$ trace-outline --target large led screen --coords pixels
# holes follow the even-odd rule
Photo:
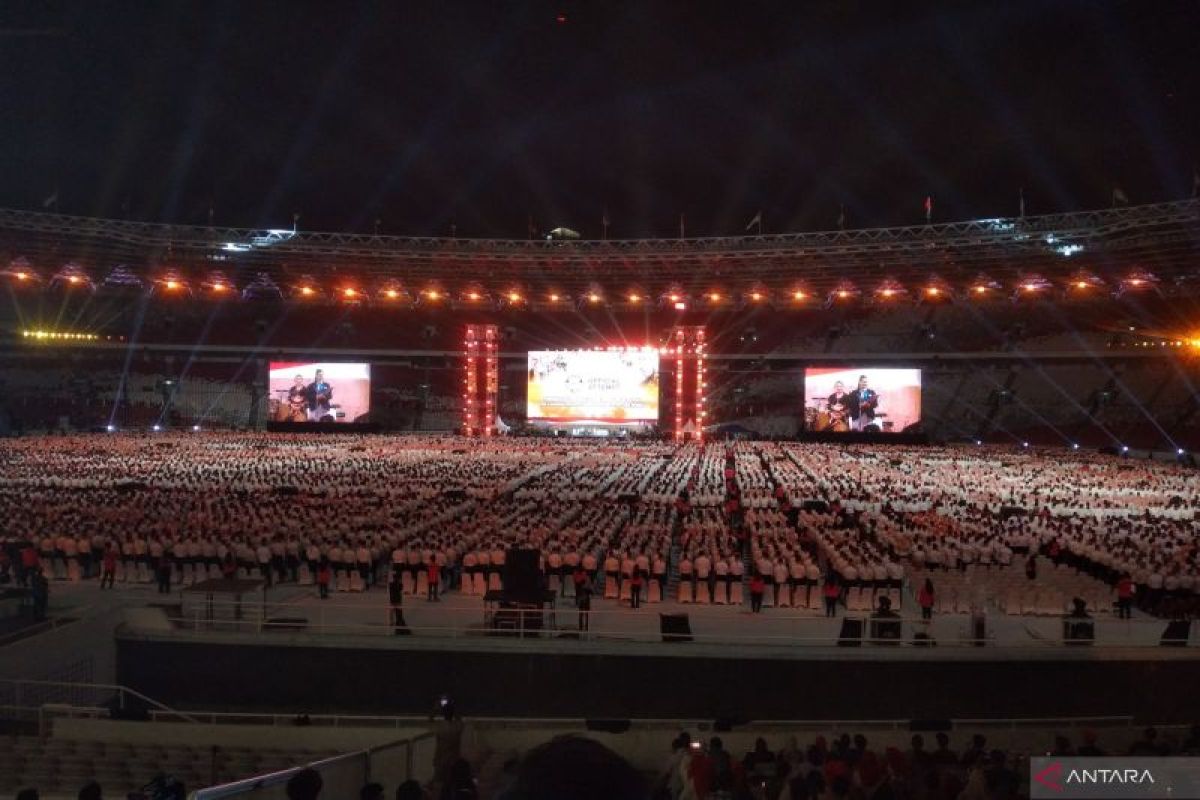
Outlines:
[[[900,433],[919,422],[921,417],[921,370],[909,368],[845,367],[810,367],[805,371],[804,400],[806,428],[811,431],[832,433],[847,432]]]
[[[317,423],[342,423],[365,422],[370,408],[370,365],[366,363],[324,362],[270,362],[269,367],[269,415],[272,422]]]
[[[534,351],[528,353],[527,416],[528,420],[555,423],[608,424],[612,425],[657,423],[658,417],[659,393],[659,356],[657,350],[648,348],[644,350]]]

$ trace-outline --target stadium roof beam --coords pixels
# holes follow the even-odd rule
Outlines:
[[[738,272],[739,280],[783,284],[800,279],[830,284],[842,277],[869,284],[889,275],[910,282],[934,269],[952,282],[981,270],[1009,279],[1027,272],[1061,273],[1085,267],[1101,275],[1138,268],[1150,269],[1165,280],[1194,274],[1200,261],[1200,201],[1194,200],[1032,217],[976,220],[941,224],[770,235],[667,239],[562,241],[379,236],[359,234],[168,225],[0,209],[0,244],[10,257],[24,256],[44,270],[68,260],[103,269],[122,263],[149,267],[169,254],[173,265],[205,269],[266,270],[276,274],[354,270],[361,279],[392,277],[408,282],[443,279],[449,274],[460,280],[545,285],[548,280],[578,292],[594,281],[618,286],[664,279],[709,283],[720,273]]]

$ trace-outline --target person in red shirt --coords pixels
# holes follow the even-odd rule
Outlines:
[[[115,573],[117,562],[117,552],[115,547],[110,543],[105,550],[102,559],[102,574],[100,586],[102,591],[105,587],[105,583],[111,590],[114,586],[115,578]]]
[[[932,612],[935,600],[935,593],[931,578],[926,578],[917,595],[917,600],[921,610],[922,618],[929,621],[932,617]]]
[[[38,566],[39,562],[39,557],[37,552],[32,544],[28,544],[21,550],[20,557],[20,568],[18,577],[19,583],[22,587],[28,586],[30,578]]]
[[[329,589],[332,578],[332,569],[329,561],[323,557],[318,567],[316,577],[320,599],[328,599],[329,595]]]
[[[695,750],[687,769],[687,774],[690,781],[693,795],[698,798],[707,798],[712,788],[714,765],[713,760],[707,752],[700,747],[700,743],[696,742],[693,746]]]
[[[841,595],[841,589],[835,575],[831,573],[826,577],[822,590],[825,603],[826,617],[836,617],[837,605]]]
[[[752,613],[760,613],[762,606],[763,598],[765,591],[765,581],[760,573],[756,572],[751,579],[749,587],[750,591],[751,605]]]
[[[640,607],[640,602],[641,592],[644,580],[641,570],[635,570],[631,578],[630,585],[631,608],[636,609]]]
[[[1117,583],[1118,609],[1120,619],[1127,619],[1131,618],[1131,614],[1135,589],[1132,577],[1127,573],[1121,575]]]
[[[431,557],[427,569],[428,592],[426,597],[430,601],[439,601],[440,579],[440,568],[435,559]]]

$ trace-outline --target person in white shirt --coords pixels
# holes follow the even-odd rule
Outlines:
[[[258,566],[261,575],[266,583],[266,587],[269,588],[273,587],[271,564],[271,551],[266,543],[260,543],[255,551]]]

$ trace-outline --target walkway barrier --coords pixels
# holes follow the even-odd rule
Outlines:
[[[227,797],[242,800],[286,800],[286,784],[297,773],[304,769],[314,769],[322,778],[321,797],[355,798],[363,786],[371,781],[381,783],[390,794],[402,782],[412,779],[426,785],[433,777],[436,738],[432,732],[419,735],[279,771],[198,790],[189,795],[190,800],[222,800]]]
[[[833,619],[783,608],[769,609],[754,617],[720,606],[644,606],[640,609],[608,609],[587,611],[587,629],[580,630],[580,612],[572,605],[507,613],[483,607],[451,607],[415,601],[403,608],[407,615],[398,626],[386,604],[244,600],[238,603],[216,600],[187,614],[168,616],[168,621],[179,633],[303,634],[351,636],[491,639],[663,643],[660,614],[668,611],[688,614],[694,643],[796,648],[864,645],[883,648],[972,647],[1047,650],[1064,647],[1064,616],[1019,617],[1000,615],[980,616],[938,615],[932,620],[900,616],[879,620],[864,612],[847,612]],[[1118,648],[1159,648],[1167,622],[1162,620],[1125,620],[1098,618],[1094,622],[1094,641],[1069,643],[1071,647]],[[1191,649],[1199,646],[1194,635],[1184,643]]]

